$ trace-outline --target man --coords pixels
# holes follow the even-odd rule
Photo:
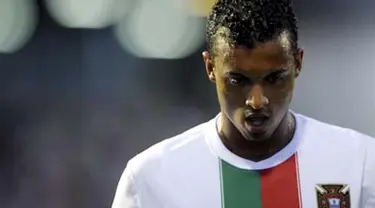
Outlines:
[[[136,156],[129,161],[119,183],[112,207],[117,208],[246,208],[314,208],[318,207],[375,208],[375,140],[358,132],[324,123],[293,112],[289,110],[295,80],[301,72],[303,55],[303,50],[298,47],[297,22],[290,0],[218,0],[208,18],[207,31],[208,50],[202,54],[209,80],[216,84],[221,111],[215,118],[172,138],[162,141]]]

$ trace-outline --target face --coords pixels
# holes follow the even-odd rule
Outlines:
[[[207,73],[210,80],[216,84],[218,99],[220,104],[222,115],[228,122],[223,122],[223,125],[228,125],[224,129],[232,128],[243,136],[247,140],[268,140],[278,128],[286,116],[291,101],[295,78],[300,74],[303,52],[300,48],[297,58],[289,54],[285,42],[279,41],[272,41],[258,45],[254,49],[249,49],[241,47],[231,47],[227,44],[224,44],[218,48],[217,53],[213,59],[207,51],[203,53]]]

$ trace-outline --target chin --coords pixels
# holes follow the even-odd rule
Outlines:
[[[249,141],[260,142],[269,140],[271,138],[265,133],[267,132],[261,133],[257,133],[247,132],[247,133],[243,135],[245,140]]]

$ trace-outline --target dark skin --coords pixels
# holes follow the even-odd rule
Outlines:
[[[239,46],[230,46],[226,40],[220,40],[214,57],[210,55],[207,51],[203,52],[203,57],[209,79],[216,84],[218,98],[221,110],[221,117],[218,123],[218,132],[225,146],[236,155],[254,161],[260,161],[270,157],[287,145],[290,141],[293,135],[295,126],[294,119],[289,111],[289,107],[292,97],[294,86],[295,78],[297,78],[301,70],[303,55],[303,50],[299,48],[297,56],[290,55],[290,50],[286,39],[280,38],[276,40],[258,44],[255,48],[251,49]],[[255,126],[248,122],[246,115],[266,115],[267,119],[263,122],[261,126]]]

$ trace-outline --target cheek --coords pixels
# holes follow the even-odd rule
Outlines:
[[[269,99],[270,103],[279,104],[289,103],[291,100],[293,89],[293,81],[289,81],[289,82],[282,83],[276,86],[273,86],[269,87],[265,90],[267,98]]]
[[[281,92],[269,97],[269,101],[270,103],[270,107],[273,108],[279,109],[288,108],[291,101],[291,97],[292,97],[290,92]]]
[[[240,88],[226,84],[226,82],[217,82],[217,89],[218,97],[221,107],[226,109],[227,111],[231,110],[232,111],[237,109],[244,108],[245,104],[245,100],[246,100],[243,92]]]

